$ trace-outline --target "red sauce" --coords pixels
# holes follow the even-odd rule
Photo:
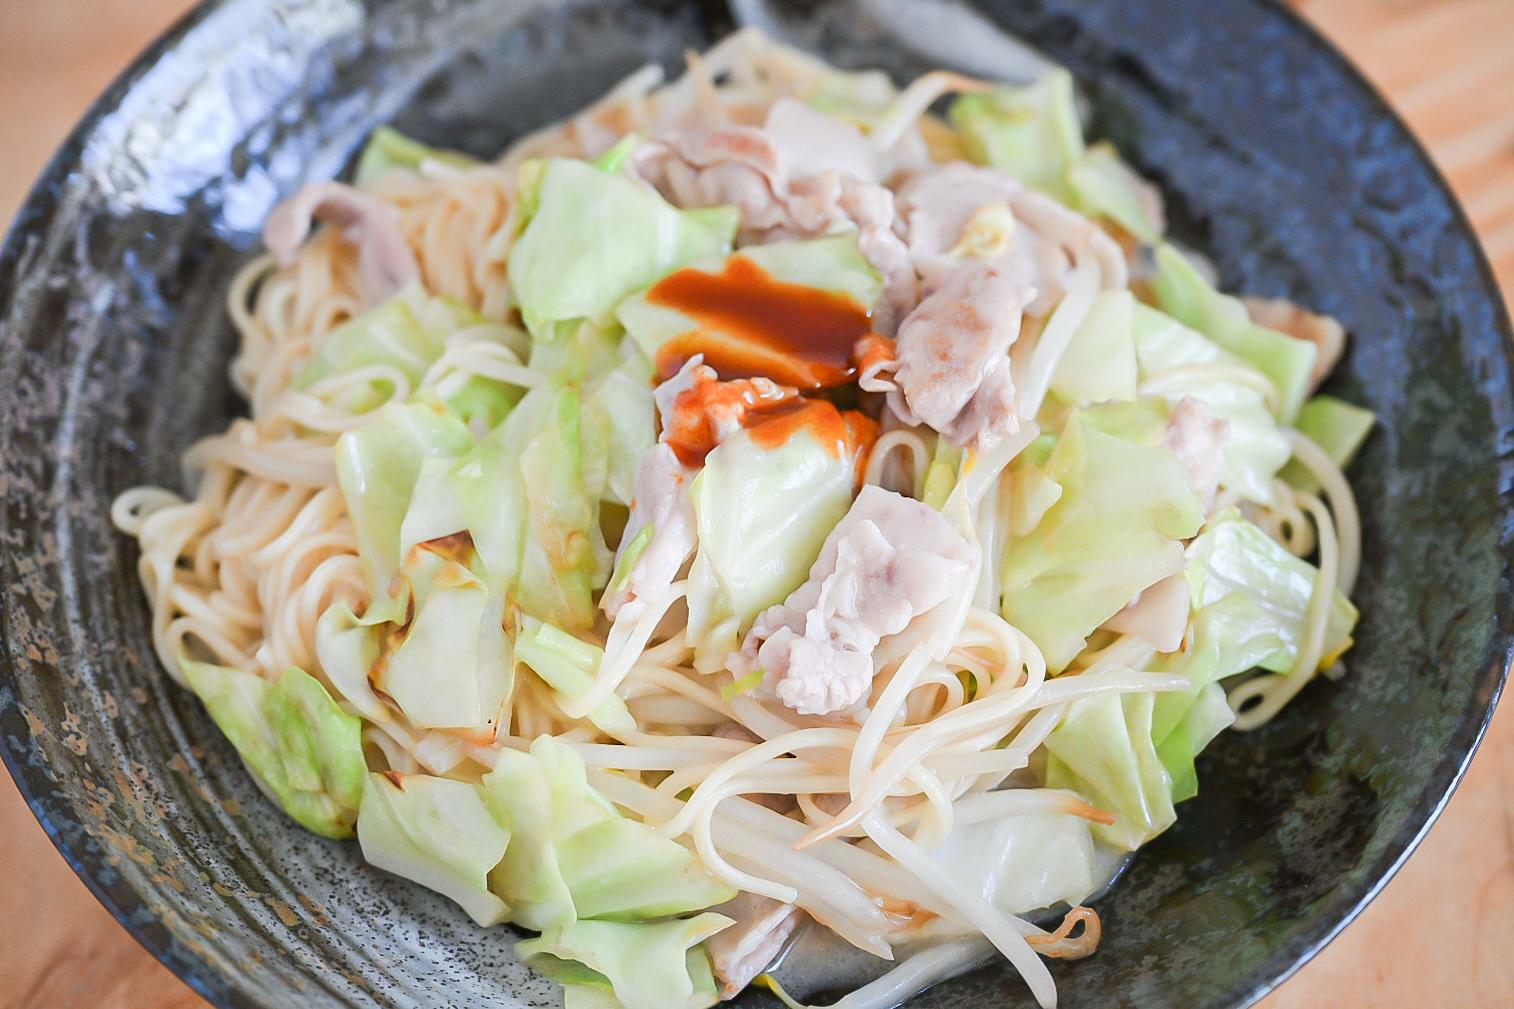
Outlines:
[[[855,378],[854,348],[860,338],[871,332],[869,312],[853,298],[843,294],[777,280],[750,259],[734,255],[718,275],[686,267],[671,274],[652,287],[646,296],[651,303],[676,310],[695,320],[697,327],[672,339],[660,349],[656,363],[663,378],[670,377],[697,353],[724,378],[763,376],[807,391],[842,384]]]
[[[856,455],[860,466],[877,434],[875,423],[857,411],[840,411],[830,402],[804,398],[791,388],[781,386],[762,378],[721,382],[702,376],[676,397],[662,437],[684,465],[697,468],[719,441],[719,432],[739,427],[748,431],[753,442],[764,449],[778,448],[798,431],[806,431],[835,456]]]

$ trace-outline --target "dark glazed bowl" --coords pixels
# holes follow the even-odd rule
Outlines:
[[[372,125],[390,120],[425,139],[488,155],[520,132],[575,110],[644,60],[667,62],[751,20],[850,66],[884,66],[902,78],[939,64],[991,75],[1005,68],[998,27],[1025,35],[1077,74],[1093,104],[1093,133],[1113,140],[1167,191],[1179,235],[1217,259],[1227,289],[1289,296],[1340,317],[1355,337],[1335,390],[1378,411],[1382,424],[1352,473],[1366,519],[1359,640],[1343,682],[1317,684],[1263,732],[1222,736],[1200,764],[1202,792],[1100,904],[1107,938],[1093,959],[1055,967],[1065,1006],[1227,1008],[1249,1004],[1324,944],[1377,892],[1424,832],[1464,769],[1493,709],[1510,653],[1511,370],[1508,320],[1465,220],[1419,147],[1360,77],[1281,6],[1255,0],[1055,1],[949,6],[930,0],[859,0],[821,4],[424,0],[229,0],[204,6],[143,57],[97,104],[44,174],[0,253],[0,665],[0,750],[33,810],[77,873],[140,942],[220,1007],[543,1006],[557,997],[513,960],[508,929],[478,930],[443,899],[363,866],[356,848],[301,833],[258,794],[197,703],[157,669],[131,543],[110,529],[112,495],[142,481],[181,486],[180,451],[239,411],[224,375],[232,340],[221,297],[271,205],[303,180],[336,174]],[[1024,987],[997,965],[935,988],[917,1006],[1028,1006]]]

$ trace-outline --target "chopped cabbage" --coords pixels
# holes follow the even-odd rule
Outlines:
[[[1249,361],[1272,381],[1280,396],[1277,413],[1284,424],[1293,422],[1306,396],[1317,355],[1316,346],[1253,323],[1239,300],[1216,291],[1189,261],[1171,245],[1163,244],[1156,252],[1156,271],[1150,282],[1159,307],[1185,325],[1195,329],[1233,355]]]
[[[512,832],[512,844],[491,876],[491,887],[512,906],[515,921],[529,928],[548,929],[580,919],[646,920],[700,909],[731,899],[735,891],[711,877],[694,855],[650,826],[625,817],[587,784],[583,762],[571,748],[547,735],[534,741],[529,754],[506,750],[483,783],[497,816]]]
[[[425,460],[460,456],[471,447],[474,441],[463,421],[448,409],[425,403],[386,406],[372,419],[340,436],[335,448],[338,481],[353,524],[360,554],[369,578],[371,600],[366,615],[378,619],[398,619],[404,614],[404,601],[390,594],[401,564],[401,529]]]
[[[1188,547],[1190,562],[1186,568],[1195,612],[1235,593],[1245,593],[1257,608],[1250,620],[1253,632],[1270,631],[1281,645],[1258,659],[1255,664],[1272,672],[1286,672],[1291,668],[1305,633],[1309,603],[1318,573],[1314,566],[1292,554],[1233,509],[1212,517],[1203,531]],[[1333,590],[1320,668],[1329,666],[1350,647],[1358,614],[1354,605],[1338,590]]]
[[[1095,837],[1123,850],[1134,850],[1175,822],[1170,776],[1157,752],[1152,735],[1154,694],[1149,692],[1084,698],[1074,702],[1062,723],[1048,736],[1045,745],[1047,752],[1046,786],[1074,790],[1094,805],[1116,815],[1113,825],[1095,824],[1092,829]]]
[[[366,767],[362,753],[360,720],[343,711],[319,682],[298,667],[290,667],[275,683],[253,672],[181,658],[181,670],[219,728],[233,744],[249,770],[292,818],[313,832],[331,838],[351,837],[361,798]]]
[[[1102,142],[1092,145],[1069,170],[1068,181],[1076,208],[1092,217],[1109,219],[1147,246],[1159,243],[1165,227],[1160,200],[1144,180],[1134,173],[1111,144]]]
[[[1293,453],[1289,442],[1267,405],[1265,393],[1254,385],[1203,369],[1217,367],[1250,368],[1252,364],[1231,354],[1196,331],[1145,305],[1134,307],[1134,340],[1142,381],[1162,378],[1165,374],[1172,378],[1163,384],[1162,393],[1172,404],[1188,395],[1205,403],[1216,417],[1229,423],[1229,433],[1224,443],[1221,485],[1258,504],[1272,504],[1274,497],[1270,481]]]
[[[397,169],[415,171],[425,160],[454,167],[467,167],[478,163],[476,159],[460,152],[435,148],[409,137],[389,126],[381,126],[374,130],[359,157],[354,175],[355,182],[360,187],[366,186],[384,174]]]
[[[705,1009],[719,1001],[708,959],[697,945],[733,923],[730,918],[708,911],[692,918],[653,923],[578,921],[543,929],[541,937],[517,944],[517,954],[529,966],[569,986],[569,1005],[619,1005],[627,1009]],[[612,990],[615,1002],[585,1002],[572,990],[580,986]]]
[[[554,324],[580,319],[606,320],[627,296],[684,263],[723,255],[729,250],[740,218],[735,208],[682,212],[640,184],[576,159],[554,158],[544,164],[535,192],[535,212],[511,251],[508,268],[509,281],[529,330],[538,339],[552,339]]]
[[[1021,914],[1061,903],[1077,906],[1104,882],[1096,875],[1096,856],[1088,820],[1063,813],[1035,813],[972,823],[955,828],[945,841],[932,852],[933,857],[955,875],[981,880],[981,894],[989,903],[1010,914]]]
[[[490,321],[460,303],[427,294],[418,282],[413,282],[387,300],[344,323],[318,341],[313,355],[296,373],[291,384],[294,389],[308,390],[320,383],[363,368],[379,366],[399,372],[414,391],[427,370],[443,354],[447,338],[464,329],[475,329],[492,336],[499,350],[514,359],[513,345],[518,342],[507,325]],[[488,428],[499,422],[520,397],[520,391],[502,382],[477,376],[468,379],[446,402],[466,421],[476,420]],[[392,382],[378,377],[343,386],[321,397],[336,407],[353,414],[370,411],[392,395]]]
[[[543,623],[528,617],[514,644],[514,657],[529,667],[560,696],[565,707],[590,689],[604,653],[602,648],[579,639],[548,623]],[[635,729],[635,721],[620,696],[611,694],[585,715],[593,724],[607,732],[627,732]]]
[[[1203,521],[1200,505],[1180,460],[1167,448],[1143,446],[1085,427],[1078,413],[1072,414],[1044,466],[1044,476],[1062,489],[1031,531],[1010,540],[1003,563],[1003,616],[1037,642],[1052,673],[1061,671],[1084,646],[1088,635],[1148,586],[1184,568],[1182,540],[1195,535]]]
[[[723,667],[727,654],[739,649],[741,637],[762,610],[781,602],[805,580],[829,532],[845,515],[852,501],[856,464],[847,446],[823,445],[806,429],[798,430],[777,446],[767,446],[760,424],[753,430],[735,431],[710,453],[690,492],[696,518],[699,547],[688,578],[688,638],[695,649],[695,668],[710,670]]]
[[[1059,68],[1049,71],[1029,86],[1001,88],[991,93],[964,95],[955,100],[948,112],[949,121],[960,132],[974,160],[1001,170],[1066,203],[1073,203],[1067,175],[1084,154],[1084,142],[1075,104],[1073,79],[1068,72]]]
[[[457,902],[479,925],[493,925],[508,919],[511,909],[487,887],[488,875],[509,849],[511,833],[497,821],[480,785],[420,774],[403,775],[391,772],[368,774],[356,830],[366,862],[430,888]]]
[[[1310,399],[1301,410],[1295,424],[1296,429],[1316,443],[1337,466],[1347,467],[1375,425],[1375,413],[1329,396],[1321,395]],[[1294,459],[1282,471],[1281,476],[1293,486],[1310,493],[1317,493],[1320,485],[1309,469]]]
[[[1096,296],[1087,316],[1073,337],[1053,373],[1050,389],[1061,400],[1075,406],[1085,406],[1099,402],[1135,400],[1137,390],[1137,362],[1133,334],[1134,297],[1127,291],[1104,291]]]

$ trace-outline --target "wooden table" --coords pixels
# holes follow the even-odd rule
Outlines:
[[[1514,712],[1505,704],[1457,796],[1414,858],[1362,917],[1298,975],[1264,1002],[1265,1009],[1333,1009],[1337,1007],[1485,1009],[1514,1003],[1514,804]],[[1514,292],[1514,0],[1304,0],[1298,6],[1366,70],[1428,144],[1478,228],[1506,293]],[[0,946],[0,1009],[203,1009],[204,1003],[119,929],[59,858],[7,779],[0,789],[0,911],[6,940]],[[0,131],[7,148],[0,160],[0,221],[6,221],[64,132],[121,67],[190,4],[182,0],[0,0]]]

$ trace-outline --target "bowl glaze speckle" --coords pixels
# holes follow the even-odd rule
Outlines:
[[[203,6],[142,57],[93,109],[43,175],[0,254],[0,750],[31,807],[77,873],[141,943],[219,1007],[455,1006],[476,1009],[556,1005],[555,990],[515,962],[509,929],[479,930],[442,898],[363,866],[356,848],[302,833],[259,795],[194,698],[172,686],[153,660],[132,543],[112,531],[106,512],[115,493],[143,481],[183,487],[179,453],[239,411],[224,374],[233,343],[222,294],[273,203],[304,180],[338,174],[372,126],[388,120],[426,140],[489,155],[522,131],[574,111],[645,60],[669,64],[741,23],[756,22],[851,67],[883,66],[902,79],[940,64],[987,75],[1004,65],[998,31],[1016,31],[1074,70],[1092,104],[1092,134],[1111,139],[1167,192],[1177,235],[1215,257],[1227,289],[1291,297],[1342,319],[1354,340],[1331,391],[1377,410],[1382,423],[1351,472],[1366,522],[1358,640],[1342,682],[1318,682],[1263,732],[1223,735],[1200,762],[1201,793],[1101,902],[1106,940],[1096,957],[1054,967],[1064,1006],[1226,1008],[1248,1005],[1330,939],[1393,873],[1445,801],[1487,724],[1511,652],[1511,463],[1514,423],[1508,319],[1465,220],[1418,145],[1352,69],[1283,7],[1259,0],[1036,0],[949,5],[938,0],[838,0],[828,3],[418,0],[228,0]],[[913,1005],[946,1009],[1032,1004],[1006,967],[991,966],[933,989]]]

